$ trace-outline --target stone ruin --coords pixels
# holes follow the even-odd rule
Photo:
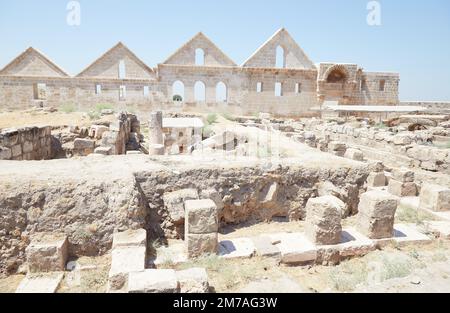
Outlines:
[[[386,129],[373,126],[369,119],[353,118],[349,121],[329,121],[313,119],[278,119],[264,113],[258,118],[236,117],[231,128],[216,127],[210,136],[201,134],[203,116],[174,116],[159,111],[150,113],[147,138],[141,131],[141,124],[136,115],[119,112],[115,121],[96,123],[90,127],[32,128],[2,131],[2,156],[19,145],[23,154],[28,144],[36,141],[37,151],[31,156],[17,156],[16,160],[56,158],[57,151],[77,157],[35,163],[21,162],[22,173],[14,181],[4,167],[0,171],[0,220],[5,227],[1,232],[2,258],[0,262],[0,273],[9,274],[22,270],[28,273],[16,292],[55,292],[64,276],[70,257],[111,254],[107,291],[137,293],[164,292],[208,292],[212,289],[205,268],[191,268],[183,271],[167,268],[167,264],[181,264],[211,255],[227,260],[257,257],[274,259],[280,265],[299,266],[310,264],[334,265],[346,259],[361,256],[390,244],[401,245],[431,243],[435,237],[447,238],[450,227],[450,194],[446,148],[432,148],[416,157],[408,151],[421,150],[446,136],[446,121],[424,130],[410,131],[402,124]],[[276,218],[282,218],[287,221],[302,221],[303,227],[294,232],[264,233],[253,237],[223,238],[221,232],[226,226],[269,222]],[[396,212],[401,205],[429,213],[442,220],[426,222],[427,232],[416,225],[396,223]],[[260,151],[254,155],[255,138],[271,142],[280,139],[282,143],[276,150],[269,144],[257,141],[256,150],[267,149],[272,153],[261,158]],[[355,215],[354,225],[347,227],[344,221]],[[155,239],[165,243],[159,247],[153,246]],[[78,157],[92,155],[87,163]],[[59,219],[58,230],[54,225],[54,218]],[[90,203],[90,210],[86,210],[85,203]],[[124,155],[118,159],[111,155]]]

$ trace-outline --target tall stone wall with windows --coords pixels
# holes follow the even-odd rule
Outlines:
[[[136,106],[142,109],[182,109],[202,111],[228,111],[235,114],[253,114],[264,112],[280,115],[301,115],[328,100],[337,100],[339,104],[372,105],[397,105],[399,77],[396,73],[381,73],[364,72],[357,64],[321,63],[314,65],[285,29],[280,29],[240,66],[236,64],[207,37],[200,32],[155,68],[150,68],[122,43],[118,43],[76,76],[70,76],[38,51],[31,47],[0,71],[0,108],[4,110],[29,108],[35,106],[51,106],[56,107],[69,104],[75,107],[91,107],[106,103],[118,106]],[[181,99],[172,99],[175,94]]]

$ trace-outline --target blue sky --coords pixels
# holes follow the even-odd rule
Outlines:
[[[116,43],[122,41],[151,67],[163,61],[180,46],[198,32],[202,31],[239,65],[279,28],[285,27],[314,62],[336,61],[356,63],[368,71],[393,71],[401,73],[400,96],[402,100],[450,100],[450,0],[381,0],[381,26],[369,26],[366,21],[368,0],[317,0],[313,1],[289,0],[133,0],[126,1],[112,0],[79,0],[81,7],[81,26],[68,26],[66,21],[68,0],[0,0],[0,34],[2,41],[0,52],[0,67],[4,66],[29,46],[36,47],[71,74],[76,74]]]

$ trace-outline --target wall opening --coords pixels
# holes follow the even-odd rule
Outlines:
[[[199,48],[195,50],[195,65],[200,66],[204,66],[205,64],[205,54],[203,49]]]
[[[227,87],[224,82],[219,82],[216,87],[216,102],[221,103],[227,102]]]
[[[185,93],[185,88],[183,82],[179,81],[175,81],[172,86],[172,97],[173,101],[178,102],[182,102],[184,101]]]
[[[150,90],[149,86],[145,86],[144,85],[143,90],[144,97],[148,97],[149,95]]]
[[[339,69],[335,69],[328,75],[327,80],[328,83],[344,83],[347,79],[346,73],[342,70],[338,68]]]
[[[34,99],[37,100],[46,100],[47,96],[47,88],[45,83],[38,83],[33,85],[33,89]]]
[[[386,81],[384,80],[380,80],[379,87],[379,91],[384,92],[385,90],[385,85]]]
[[[96,84],[95,89],[96,96],[97,95],[101,95],[102,91],[102,86],[100,84]]]
[[[284,49],[280,46],[277,46],[276,51],[276,68],[284,68],[286,67],[285,58],[285,53]]]
[[[194,97],[195,101],[200,102],[205,102],[206,100],[206,87],[204,83],[200,81],[197,81],[194,86]]]
[[[126,86],[122,85],[119,88],[119,99],[120,101],[124,101],[126,98]]]
[[[295,86],[295,94],[300,94],[302,92],[301,87],[302,87],[301,83],[296,83]]]
[[[257,82],[256,91],[258,93],[264,92],[263,91],[263,83],[261,82]]]
[[[126,75],[126,69],[125,62],[124,60],[120,60],[119,65],[119,79],[125,79]]]
[[[282,83],[278,82],[276,82],[275,85],[275,96],[277,97],[281,97],[283,94],[282,87]]]

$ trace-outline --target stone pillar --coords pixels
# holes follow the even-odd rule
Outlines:
[[[218,249],[218,212],[216,204],[210,199],[204,200],[189,200],[185,201],[185,238],[188,257],[193,258],[206,254],[216,254]]]
[[[341,221],[342,211],[345,205],[341,200],[333,196],[328,195],[309,199],[306,206],[306,224],[305,231],[307,238],[317,245],[333,245],[341,243],[341,234],[342,230]]]
[[[358,215],[357,228],[361,233],[372,239],[392,238],[394,234],[394,220],[398,202],[397,198],[385,191],[377,190],[372,190],[361,195],[360,201],[358,209],[359,211]]]
[[[450,211],[450,189],[447,187],[426,183],[421,187],[420,198],[420,208],[427,209],[438,212],[446,211]]]
[[[164,155],[164,144],[162,126],[162,120],[163,120],[161,111],[159,111],[150,113],[149,128],[149,155]]]
[[[404,197],[411,196],[415,197],[417,194],[417,187],[414,181],[415,176],[413,172],[405,168],[395,169],[392,173],[392,177],[389,181],[388,187],[388,191],[392,194],[399,197]]]

